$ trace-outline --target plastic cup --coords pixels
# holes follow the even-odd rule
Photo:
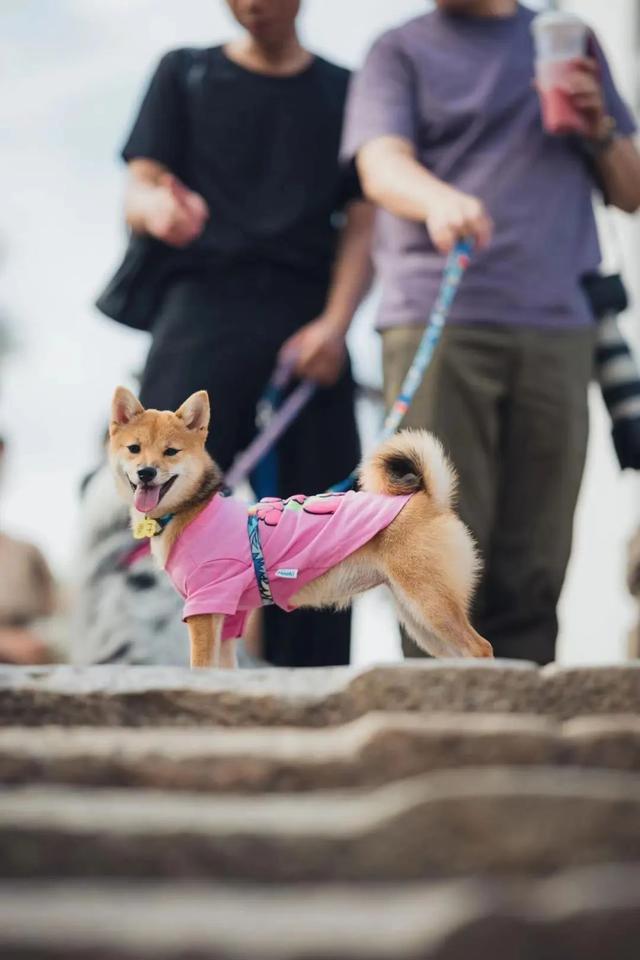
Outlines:
[[[567,82],[572,70],[572,61],[586,54],[588,29],[584,22],[572,14],[559,12],[551,12],[538,15],[533,20],[531,29],[533,34],[536,54],[535,69],[541,104],[543,126],[550,134],[587,133],[586,121],[574,106],[568,91]]]

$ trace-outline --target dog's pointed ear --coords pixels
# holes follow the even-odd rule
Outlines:
[[[204,389],[191,395],[179,408],[176,412],[176,416],[180,417],[184,422],[186,427],[191,430],[207,432],[210,416],[210,407],[208,395]]]
[[[115,391],[112,402],[111,420],[113,426],[123,426],[127,424],[136,416],[144,412],[144,408],[140,402],[130,390],[122,386],[118,386]]]

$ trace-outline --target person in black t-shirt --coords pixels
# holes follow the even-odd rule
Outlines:
[[[173,50],[161,58],[122,153],[129,169],[125,218],[132,229],[188,251],[185,268],[169,282],[152,329],[152,344],[143,375],[140,399],[148,407],[175,408],[194,390],[205,388],[210,392],[213,414],[209,450],[225,471],[255,433],[255,405],[282,351],[296,355],[296,375],[315,379],[321,387],[276,449],[277,474],[272,487],[257,493],[284,496],[321,491],[350,472],[360,455],[354,411],[354,389],[344,340],[351,318],[370,282],[370,245],[373,211],[361,196],[355,168],[340,166],[338,153],[349,72],[305,50],[298,41],[295,22],[300,0],[229,0],[230,9],[247,34],[221,48]],[[265,609],[265,657],[278,665],[329,665],[349,662],[350,614],[302,611],[287,615],[273,607]]]

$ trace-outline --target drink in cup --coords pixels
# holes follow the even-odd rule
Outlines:
[[[588,28],[584,22],[572,14],[560,12],[547,12],[534,17],[532,26],[536,55],[535,67],[537,84],[539,90],[544,128],[551,134],[563,134],[570,133],[585,134],[587,129],[585,120],[573,105],[566,83],[572,71],[572,61],[585,55],[587,46]]]

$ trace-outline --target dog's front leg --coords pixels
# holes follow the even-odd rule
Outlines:
[[[236,639],[225,639],[220,645],[220,652],[219,667],[222,669],[237,669]]]
[[[217,614],[204,614],[187,617],[187,624],[190,638],[191,668],[216,667],[220,666],[220,657],[224,616]]]

